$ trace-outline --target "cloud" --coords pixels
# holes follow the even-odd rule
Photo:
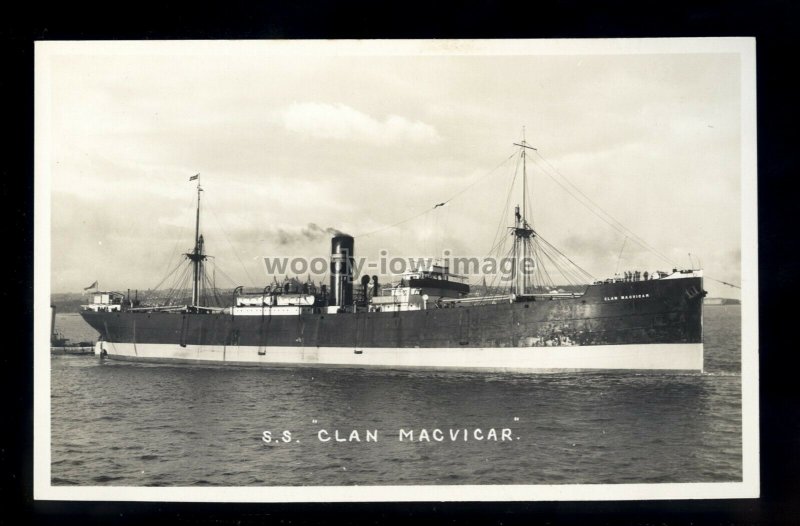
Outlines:
[[[739,114],[741,76],[737,55],[703,54],[552,56],[319,56],[255,59],[251,54],[188,57],[182,54],[101,54],[61,55],[53,60],[51,124],[52,284],[55,290],[78,290],[98,278],[103,288],[149,287],[173,268],[167,263],[192,247],[196,196],[189,175],[203,173],[201,228],[214,263],[235,281],[263,287],[263,255],[327,256],[331,225],[355,235],[357,254],[375,258],[383,248],[398,256],[437,255],[446,247],[461,255],[485,255],[513,222],[513,206],[520,203],[518,158],[509,157],[526,124],[526,137],[553,166],[598,205],[682,267],[700,258],[708,276],[733,283],[740,282],[741,125]],[[625,235],[606,224],[546,174],[538,155],[530,155],[527,166],[529,202],[537,231],[595,277],[606,278],[618,270],[667,268],[660,258],[629,240],[619,258]],[[729,296],[737,291],[709,280],[704,284],[712,294]],[[430,208],[456,195],[446,207]]]
[[[440,137],[435,127],[420,121],[413,121],[397,115],[389,115],[382,121],[344,104],[308,103],[294,103],[280,112],[280,117],[284,126],[287,130],[317,138],[366,142],[374,144],[389,144],[401,142],[408,142],[422,144],[434,144],[440,141]]]

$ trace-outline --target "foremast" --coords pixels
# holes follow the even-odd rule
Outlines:
[[[201,306],[202,291],[201,290],[202,285],[203,267],[207,257],[204,251],[204,240],[202,234],[200,234],[200,215],[201,193],[203,190],[200,184],[199,173],[189,178],[192,181],[197,180],[197,194],[196,217],[195,242],[193,250],[185,255],[192,263],[193,269],[191,306],[196,308]]]

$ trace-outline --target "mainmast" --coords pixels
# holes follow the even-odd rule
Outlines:
[[[197,199],[196,218],[195,241],[193,252],[185,254],[192,261],[193,269],[192,294],[191,306],[195,307],[200,306],[201,296],[201,278],[203,274],[203,263],[206,258],[204,251],[204,241],[199,229],[200,219],[200,207],[202,187],[200,186],[199,173],[191,177],[189,181],[197,180]]]
[[[523,126],[523,139],[521,143],[513,144],[520,147],[523,164],[522,211],[518,205],[515,208],[515,225],[511,228],[514,238],[513,257],[514,261],[511,292],[519,296],[527,293],[529,283],[530,245],[530,240],[535,234],[526,219],[527,207],[526,199],[527,189],[526,156],[527,149],[536,150],[525,141],[525,131]]]

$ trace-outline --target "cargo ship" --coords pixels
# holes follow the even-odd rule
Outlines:
[[[540,236],[527,219],[525,155],[531,148],[524,140],[518,145],[522,162],[522,207],[515,206],[512,226],[508,227],[513,266],[509,281],[502,288],[474,293],[464,277],[451,273],[447,263],[435,262],[410,269],[383,287],[376,276],[360,276],[360,288],[354,275],[355,237],[337,232],[331,239],[329,283],[319,285],[294,279],[249,292],[237,286],[226,305],[211,306],[206,299],[210,283],[205,274],[205,240],[200,232],[201,188],[198,181],[194,247],[183,256],[191,269],[191,300],[182,305],[145,303],[122,293],[95,293],[92,302],[82,307],[81,316],[101,335],[94,352],[108,359],[142,362],[277,367],[338,367],[534,373],[566,371],[703,371],[703,270],[674,268],[667,272],[630,272],[604,280],[596,280],[568,290],[535,283],[530,268],[540,269],[546,258],[536,243]]]

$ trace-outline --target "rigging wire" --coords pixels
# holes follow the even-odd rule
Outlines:
[[[174,268],[153,288],[148,290],[145,296],[143,297],[143,301],[149,301],[151,295],[159,290],[164,283],[186,262],[184,260],[180,260]]]
[[[182,270],[173,280],[169,288],[165,292],[165,296],[155,298],[162,301],[161,302],[166,305],[172,305],[173,300],[177,299],[177,295],[187,288],[187,286],[191,278],[192,268],[192,264],[185,264]]]
[[[506,240],[505,236],[500,236],[500,233],[505,229],[503,225],[506,220],[507,214],[509,210],[515,182],[519,171],[519,159],[516,165],[507,196],[506,202],[500,216],[500,220],[491,245],[494,247],[499,235],[501,241]],[[490,253],[491,255],[491,248]]]
[[[555,281],[544,263],[548,261],[569,285],[584,285],[594,280],[593,276],[570,259],[537,233],[535,237],[524,241],[527,251],[537,262],[531,281],[530,286],[534,288],[555,287]],[[504,229],[503,225],[509,209],[515,184],[520,171],[520,165],[524,160],[520,153],[517,157],[514,173],[500,218],[488,256],[495,254],[499,255],[505,248],[508,237],[499,235]],[[489,286],[484,288],[484,296],[491,292],[499,275],[494,275]],[[526,199],[526,206],[524,212],[526,226],[530,227],[528,219],[530,199]],[[514,252],[513,248],[505,252],[505,258],[513,258]]]
[[[238,253],[234,247],[220,219],[217,215],[215,211],[214,207],[210,206],[208,197],[206,199],[206,208],[210,210],[223,234],[223,236],[230,247],[235,256],[246,275],[252,286],[256,286],[254,281],[247,270],[246,266],[243,263]]]
[[[452,195],[452,196],[443,202],[445,205],[468,190],[473,187],[479,182],[486,178],[493,173],[507,162],[512,158],[518,154],[515,150],[510,156],[506,158],[496,166],[489,171],[475,180],[470,184],[461,190]]]
[[[736,286],[738,285],[733,284],[713,278],[706,276],[705,277],[705,278],[734,288],[741,289],[741,286]]]
[[[557,250],[549,248],[544,244],[540,244],[540,249],[553,264],[556,269],[562,275],[565,280],[567,285],[575,286],[580,285],[587,285],[590,280],[582,273],[580,268],[570,262],[565,262],[562,254],[558,253]],[[557,284],[553,283],[554,287]]]
[[[627,240],[631,240],[660,258],[665,262],[676,268],[675,262],[647,242],[596,203],[568,178],[543,157],[538,150],[534,150],[539,159],[582,197],[583,199],[579,198],[574,194],[549,172],[543,168],[542,171],[552,179],[569,194],[596,216],[605,222],[619,233],[625,236],[625,240],[618,260],[616,273],[618,273],[619,262]],[[705,278],[734,288],[741,289],[740,286],[707,276]],[[538,165],[534,159],[534,163]]]
[[[205,285],[205,296],[207,303],[209,299],[213,298],[216,307],[220,307],[222,304],[216,289],[211,282],[209,277],[207,273],[203,272],[202,279]],[[207,290],[210,290],[212,295],[210,298],[208,294]]]
[[[181,225],[183,225],[179,227],[179,232],[170,255],[165,266],[166,268],[170,267],[180,245],[184,241],[183,236],[185,232],[187,227],[187,223],[181,220]],[[194,193],[186,208],[187,212],[183,213],[188,217],[188,210],[194,210],[195,198]]]
[[[674,266],[674,263],[668,258],[642,241],[634,234],[622,226],[619,226],[611,222],[599,213],[584,201],[577,197],[565,186],[561,182],[546,171],[542,171],[551,178],[557,184],[571,196],[593,214],[601,220],[610,226],[621,235],[628,237],[642,247],[650,251],[669,264]]]
[[[216,272],[220,273],[222,277],[235,287],[236,285],[237,287],[237,282],[234,280],[226,273],[220,268],[215,267]]]
[[[550,288],[555,288],[556,286],[554,280],[551,278],[546,266],[543,265],[538,266],[542,269],[547,278],[546,285]],[[551,262],[553,266],[563,274],[558,264],[554,260],[552,256],[546,251],[542,250],[541,253],[543,253],[547,260]]]
[[[625,236],[618,258],[617,264],[615,270],[615,277],[618,273],[619,269],[619,263],[620,265],[622,255],[627,242],[628,238],[629,237]]]
[[[493,239],[491,247],[488,252],[487,257],[495,255],[497,259],[501,259],[500,255],[504,251],[508,237],[500,233],[507,229],[504,225],[509,209],[516,179],[519,173],[519,169],[521,158],[518,157],[516,164],[515,163],[513,174],[507,195],[504,207],[500,215],[500,219]],[[500,273],[496,272],[492,275],[492,279],[488,286],[484,288],[484,297],[491,294],[495,294],[505,287],[500,284],[494,285],[500,278]],[[511,251],[502,256],[507,260]],[[509,160],[507,158],[504,162]]]
[[[363,238],[368,236],[385,231],[418,218],[426,214],[436,208],[434,205],[434,207],[428,208],[421,212],[413,216],[397,222],[393,224],[356,236],[352,236],[355,238]]]
[[[595,280],[595,278],[587,271],[578,265],[568,257],[560,251],[553,245],[544,238],[537,232],[536,234],[538,239],[542,241],[546,245],[560,255],[570,263],[583,274],[591,280]]]
[[[559,171],[536,150],[535,151],[536,155],[556,174],[560,177],[584,199],[578,198],[570,189],[565,186],[547,170],[541,167],[543,172],[552,179],[568,193],[595,215],[620,233],[629,237],[635,242],[644,248],[650,251],[674,267],[674,262],[662,253],[653,247],[618,220],[590,198],[565,176]],[[534,164],[538,164],[534,158]]]
[[[447,199],[436,204],[412,216],[387,226],[382,227],[372,231],[353,236],[355,238],[362,238],[373,235],[398,226],[418,218],[438,208],[447,204],[474,186],[479,182],[485,179],[512,158],[517,155],[516,151],[491,170],[478,178],[469,185],[452,195]]]

